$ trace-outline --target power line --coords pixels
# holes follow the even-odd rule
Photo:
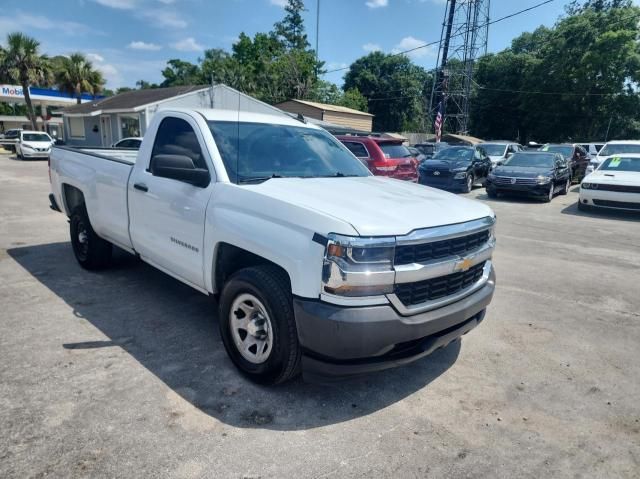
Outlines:
[[[478,29],[500,22],[530,11],[555,1],[556,0],[546,0],[532,6],[488,22],[477,26]],[[432,42],[426,43],[413,48],[395,53],[389,55],[392,57],[402,55],[424,48],[435,45],[440,43],[440,39]],[[349,69],[350,67],[345,67],[329,70],[323,73],[323,75]],[[451,36],[452,38],[466,34],[466,32],[462,32]]]

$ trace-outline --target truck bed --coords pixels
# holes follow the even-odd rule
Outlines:
[[[129,218],[127,199],[129,178],[138,154],[138,150],[107,148],[83,148],[63,146],[55,146],[52,150],[50,161],[53,193],[59,205],[70,215],[69,206],[65,200],[65,188],[74,187],[82,192],[86,200],[86,207],[92,226],[98,235],[125,249],[132,249],[128,226]]]

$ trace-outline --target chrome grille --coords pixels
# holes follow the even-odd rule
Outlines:
[[[414,263],[421,263],[457,255],[463,256],[477,249],[489,240],[490,234],[490,230],[485,230],[480,232],[464,236],[426,243],[396,247],[394,263],[398,265]]]
[[[522,185],[531,186],[537,184],[537,178],[518,178],[508,177],[496,176],[493,182],[498,185]],[[515,182],[512,181],[515,180]]]

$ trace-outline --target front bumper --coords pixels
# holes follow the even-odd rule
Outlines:
[[[494,183],[487,180],[485,186],[487,190],[497,193],[501,193],[517,195],[540,197],[546,197],[549,193],[550,183],[542,185],[507,185],[503,184],[497,185]]]
[[[581,188],[579,195],[579,202],[584,205],[589,206],[593,206],[601,208],[607,208],[625,210],[640,211],[640,193],[616,192],[612,191],[587,189]]]
[[[304,377],[329,377],[355,375],[389,368],[414,361],[452,342],[475,327],[482,321],[495,289],[495,274],[492,270],[488,281],[482,288],[459,300],[441,308],[410,316],[402,316],[390,305],[359,307],[343,307],[323,302],[298,298],[293,301],[299,338],[303,352],[302,363]]]
[[[21,155],[25,158],[33,159],[38,158],[47,159],[50,155],[50,151],[46,152],[45,150],[44,152],[38,151],[29,151],[22,149],[21,151]]]
[[[442,179],[434,176],[423,173],[421,173],[419,179],[419,183],[423,185],[435,188],[446,190],[463,190],[466,185],[466,178],[454,179],[453,174]]]

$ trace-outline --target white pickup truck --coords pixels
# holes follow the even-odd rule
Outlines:
[[[157,112],[139,150],[53,148],[50,164],[51,207],[69,216],[71,244],[79,264],[88,269],[104,268],[109,262],[114,244],[205,294],[217,296],[219,308],[218,321],[224,345],[235,366],[255,381],[272,384],[285,381],[302,371],[305,376],[337,376],[358,374],[410,362],[452,342],[481,323],[494,292],[495,278],[491,258],[494,247],[494,212],[482,203],[412,183],[372,176],[365,166],[337,140],[318,127],[285,117],[218,110],[172,110]]]

